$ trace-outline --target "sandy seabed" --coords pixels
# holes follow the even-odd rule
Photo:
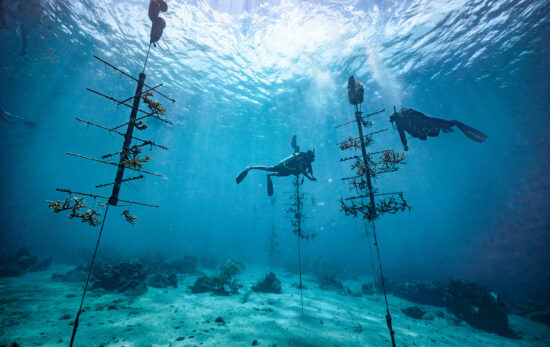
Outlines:
[[[146,294],[133,299],[121,294],[106,294],[98,296],[93,289],[85,299],[85,311],[81,316],[75,346],[251,346],[254,342],[259,346],[391,346],[387,329],[383,296],[379,295],[348,296],[320,289],[312,277],[304,276],[304,313],[302,317],[300,305],[300,291],[292,285],[298,282],[298,277],[281,269],[273,270],[282,281],[282,294],[251,293],[243,304],[244,295],[266,272],[266,268],[250,268],[237,276],[243,286],[239,294],[225,297],[208,294],[192,294],[188,287],[192,285],[198,276],[184,276],[179,279],[178,288],[157,289],[149,287]],[[48,271],[28,273],[21,277],[0,279],[0,346],[16,342],[20,346],[63,346],[69,343],[74,317],[80,301],[83,283],[56,282],[51,279],[54,272],[66,272],[73,267],[53,264]],[[447,318],[442,308],[420,305],[389,295],[397,346],[550,346],[550,328],[516,315],[509,315],[511,328],[522,337],[511,339],[477,330],[464,323],[457,325]],[[416,305],[432,313],[433,320],[418,320],[405,316],[400,309]],[[346,281],[345,285],[360,293],[360,282]]]

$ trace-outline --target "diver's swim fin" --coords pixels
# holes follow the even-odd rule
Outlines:
[[[24,126],[30,129],[34,128],[36,127],[36,123],[33,122],[26,119],[21,118],[21,122],[22,122]]]
[[[298,153],[300,150],[299,146],[297,145],[296,136],[297,135],[293,135],[291,142],[291,147],[293,148],[294,152],[294,153]]]
[[[272,196],[274,192],[273,188],[273,184],[270,176],[268,174],[267,178],[267,182],[268,196]]]
[[[458,121],[454,121],[455,125],[469,138],[476,142],[480,143],[484,141],[489,137],[478,130],[477,130]]]
[[[245,170],[238,175],[236,179],[236,183],[238,184],[243,181],[246,176],[247,176],[249,169],[247,169]]]

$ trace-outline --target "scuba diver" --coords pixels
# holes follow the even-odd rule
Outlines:
[[[244,180],[250,170],[261,170],[271,172],[273,172],[267,175],[267,180],[268,196],[273,196],[273,184],[270,176],[286,177],[291,175],[298,176],[301,174],[313,181],[317,180],[313,175],[312,167],[311,163],[315,160],[315,150],[309,150],[306,152],[300,152],[296,142],[296,135],[294,135],[291,144],[295,152],[290,156],[284,159],[274,166],[256,166],[248,167],[236,177],[236,183],[238,184]]]
[[[20,31],[22,46],[20,53],[21,56],[25,56],[27,52],[28,38],[32,30],[42,24],[43,8],[39,0],[20,0],[18,1],[0,0],[0,21],[1,29],[8,30],[9,28],[7,18],[9,17],[18,22],[20,22]],[[12,8],[16,3],[16,9]]]
[[[0,120],[4,123],[6,123],[12,125],[17,123],[21,123],[26,127],[31,129],[35,127],[37,125],[33,122],[28,120],[21,117],[11,115],[11,114],[3,110],[0,105]]]
[[[409,133],[413,137],[418,138],[421,140],[426,140],[427,136],[434,137],[438,136],[440,132],[446,133],[453,132],[452,127],[456,126],[460,130],[469,138],[476,142],[480,143],[486,140],[488,136],[477,130],[458,121],[454,120],[450,121],[442,119],[427,116],[418,111],[411,109],[403,109],[399,112],[397,112],[394,105],[394,112],[390,117],[390,122],[394,123],[394,127],[396,126],[400,136],[405,152],[408,148],[405,132]]]
[[[9,30],[9,27],[7,23],[7,16],[9,12],[9,10],[6,5],[6,0],[0,0],[0,29],[5,30]]]
[[[152,26],[150,36],[150,43],[156,46],[155,44],[161,37],[166,26],[166,22],[163,18],[159,17],[160,12],[167,12],[168,6],[165,0],[151,0],[149,5],[148,16],[152,22]]]
[[[20,53],[21,56],[25,56],[27,52],[28,38],[31,32],[34,28],[39,26],[42,22],[42,18],[43,10],[39,0],[28,0],[26,1],[19,1],[18,9],[17,14],[18,14],[18,18],[21,22],[21,33],[22,47]]]

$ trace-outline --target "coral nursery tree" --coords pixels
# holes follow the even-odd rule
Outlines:
[[[401,192],[381,193],[374,185],[376,178],[380,175],[396,172],[406,158],[405,154],[389,149],[370,152],[366,149],[374,144],[374,136],[389,129],[375,130],[365,134],[363,129],[368,129],[374,126],[374,122],[367,120],[371,117],[386,111],[384,110],[365,115],[362,113],[363,87],[351,77],[348,86],[348,95],[350,103],[354,106],[355,119],[335,127],[337,128],[350,124],[356,124],[358,136],[350,135],[338,144],[342,151],[353,151],[353,155],[342,158],[339,162],[351,162],[351,168],[353,176],[342,178],[354,195],[349,197],[340,199],[341,209],[347,216],[359,217],[367,221],[371,225],[374,238],[374,245],[376,249],[382,288],[384,294],[386,309],[386,319],[393,347],[395,344],[395,340],[387,298],[380,256],[380,251],[376,233],[375,222],[380,216],[387,213],[394,214],[401,211],[411,210]]]
[[[84,312],[83,306],[108,213],[110,207],[126,207],[121,214],[132,225],[136,226],[137,217],[130,213],[130,205],[137,205],[155,207],[159,206],[152,204],[120,199],[119,195],[123,184],[128,184],[143,179],[145,174],[160,177],[165,176],[144,169],[144,165],[152,160],[151,155],[142,153],[148,148],[149,153],[153,148],[167,150],[165,146],[157,144],[155,141],[136,136],[136,133],[146,130],[149,126],[145,123],[153,120],[172,125],[170,121],[165,118],[165,109],[160,102],[151,98],[156,94],[172,102],[176,101],[158,90],[163,84],[152,86],[145,83],[146,76],[145,72],[151,48],[161,38],[164,26],[157,23],[164,23],[163,19],[158,17],[159,13],[167,11],[167,6],[159,7],[158,3],[151,1],[149,11],[149,17],[154,22],[151,31],[149,45],[143,66],[137,78],[95,55],[94,58],[106,66],[127,77],[137,83],[135,93],[122,100],[88,88],[88,91],[114,102],[119,106],[123,105],[131,110],[128,120],[121,124],[115,125],[104,125],[77,118],[76,120],[89,126],[95,127],[120,136],[124,139],[122,147],[115,152],[103,155],[101,159],[68,152],[65,154],[118,168],[113,181],[96,185],[95,188],[112,188],[111,194],[107,196],[93,193],[76,192],[70,189],[60,188],[56,190],[68,194],[64,201],[48,201],[51,211],[55,213],[70,212],[69,217],[78,219],[91,226],[100,226],[97,240],[89,267],[86,283],[82,295],[79,308],[74,320],[70,346],[73,346],[79,323],[79,317]],[[83,197],[91,197],[94,201],[88,210]],[[104,208],[102,221],[98,218],[102,214],[96,210],[96,199],[98,205]],[[138,172],[138,176],[124,177],[129,171]],[[146,109],[140,106],[141,101],[146,105]],[[117,162],[111,159],[119,157]]]
[[[310,240],[316,237],[317,233],[313,231],[306,231],[303,227],[304,221],[306,217],[303,211],[304,207],[304,201],[308,201],[315,205],[315,200],[312,196],[306,197],[306,194],[300,191],[300,187],[303,183],[304,179],[297,175],[293,182],[294,190],[290,195],[290,202],[285,210],[288,219],[290,218],[292,226],[292,232],[296,235],[298,243],[299,282],[301,306],[301,312],[303,316],[303,287],[302,278],[301,255],[301,240]]]

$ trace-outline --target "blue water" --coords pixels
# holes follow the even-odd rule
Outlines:
[[[321,262],[341,273],[373,276],[372,240],[365,237],[364,223],[341,213],[338,198],[350,195],[340,178],[351,174],[336,143],[356,131],[353,127],[333,128],[354,117],[344,89],[350,74],[365,85],[364,111],[387,110],[374,118],[376,129],[391,128],[377,138],[373,148],[403,148],[388,119],[392,107],[411,107],[428,115],[461,121],[486,133],[489,140],[479,145],[457,132],[422,141],[410,139],[407,163],[396,173],[379,178],[376,182],[381,191],[403,191],[412,211],[383,217],[376,222],[383,265],[389,278],[440,280],[460,278],[484,284],[508,295],[549,301],[550,179],[549,113],[550,109],[550,3],[546,1],[346,1],[170,1],[164,38],[152,50],[146,70],[148,85],[164,84],[162,91],[177,100],[174,104],[160,98],[174,126],[148,120],[149,129],[139,135],[169,147],[168,151],[154,150],[147,169],[167,176],[123,185],[120,198],[159,204],[160,209],[131,205],[131,212],[139,217],[139,227],[130,226],[121,215],[122,208],[111,209],[98,257],[152,254],[233,257],[252,264],[268,264],[269,235],[273,224],[279,235],[280,252],[277,263],[295,265],[296,241],[284,212],[293,179],[275,178],[275,199],[267,197],[265,175],[254,171],[238,186],[234,177],[248,165],[273,165],[293,152],[289,140],[295,133],[302,150],[315,148],[317,155],[313,167],[318,182],[306,181],[301,189],[317,198],[317,206],[306,206],[306,227],[320,236],[303,244],[303,265]],[[44,19],[30,34],[27,56],[20,56],[20,30],[13,21],[11,30],[0,31],[1,108],[38,124],[34,129],[1,123],[0,169],[0,243],[3,253],[23,247],[58,262],[87,263],[99,230],[49,211],[46,201],[66,198],[56,187],[108,195],[110,188],[95,189],[95,185],[112,181],[116,168],[67,156],[65,151],[96,157],[119,150],[123,138],[76,122],[74,116],[110,126],[125,123],[130,111],[87,91],[87,87],[123,99],[132,95],[136,84],[92,58],[95,54],[137,77],[146,55],[149,25],[146,1],[42,1]]]

